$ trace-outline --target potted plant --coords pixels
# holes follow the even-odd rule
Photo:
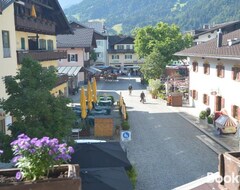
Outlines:
[[[77,190],[81,189],[81,183],[79,175],[79,166],[73,165],[62,165],[60,164],[65,163],[71,159],[70,153],[71,155],[74,151],[72,147],[67,147],[67,143],[59,144],[58,140],[54,138],[44,137],[40,139],[34,138],[30,138],[24,134],[19,135],[17,140],[13,141],[11,144],[14,155],[15,156],[12,160],[18,168],[6,169],[0,170],[0,190],[15,190],[31,189],[38,190],[42,189],[47,190],[51,190],[56,189],[61,190],[66,189],[66,185],[70,189]],[[1,150],[0,153],[4,153]]]

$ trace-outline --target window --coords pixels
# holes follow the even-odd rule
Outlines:
[[[124,45],[117,45],[117,49],[119,50],[123,50],[124,49]]]
[[[232,108],[232,117],[238,119],[238,117],[239,107],[235,105],[233,105]]]
[[[97,58],[103,58],[103,53],[95,53],[97,54]]]
[[[204,74],[209,75],[210,73],[210,65],[208,63],[204,63],[203,65],[204,69]]]
[[[77,62],[78,60],[78,55],[76,54],[68,54],[68,62]]]
[[[209,96],[207,94],[203,94],[203,102],[205,105],[209,105]]]
[[[3,47],[3,57],[6,58],[11,57],[10,46],[9,31],[2,31],[2,35]]]
[[[44,39],[40,39],[39,42],[39,49],[42,50],[46,50],[46,40]]]
[[[198,94],[196,90],[193,90],[192,93],[192,98],[196,100],[198,99],[197,96],[198,98]]]
[[[112,59],[119,59],[119,55],[112,55]]]
[[[217,65],[216,67],[217,73],[217,77],[223,78],[224,76],[224,66],[222,65]]]
[[[127,50],[131,49],[131,45],[126,45],[126,49],[129,49]]]
[[[232,79],[238,81],[240,81],[240,68],[236,67],[233,67],[232,70]]]
[[[47,40],[48,48],[49,51],[53,51],[53,40]]]
[[[21,49],[24,50],[25,50],[25,38],[21,38]]]
[[[132,55],[130,54],[126,54],[125,57],[125,59],[132,59]]]
[[[198,63],[196,62],[194,62],[192,63],[193,67],[193,72],[198,72]]]
[[[96,40],[98,41],[95,43],[97,43],[97,47],[102,47],[103,45],[103,41]]]

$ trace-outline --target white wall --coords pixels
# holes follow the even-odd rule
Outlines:
[[[240,107],[240,81],[236,81],[232,79],[232,67],[240,64],[240,60],[230,60],[204,59],[191,57],[189,62],[198,61],[198,72],[193,72],[192,66],[191,64],[190,71],[190,90],[198,90],[198,100],[193,100],[190,96],[190,102],[194,103],[195,107],[200,110],[198,111],[204,110],[208,107],[210,107],[213,113],[215,106],[215,96],[222,96],[225,100],[225,108],[228,114],[231,115],[231,106],[236,105]],[[224,65],[225,69],[224,78],[217,77],[216,65],[220,63]],[[203,63],[207,61],[210,65],[210,74],[208,75],[204,74],[203,69]],[[209,101],[209,106],[203,104],[203,94],[208,94],[210,98]],[[211,91],[216,91],[218,95],[211,95]]]

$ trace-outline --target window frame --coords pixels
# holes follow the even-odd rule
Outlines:
[[[203,64],[204,74],[209,75],[210,73],[210,64],[209,63],[205,63]]]
[[[9,58],[11,57],[11,53],[10,40],[10,32],[5,30],[2,30],[2,40],[3,54],[3,58]],[[6,33],[6,37],[5,35]]]
[[[47,43],[46,39],[39,39],[39,48],[38,46],[39,50],[47,50]]]
[[[238,67],[232,67],[232,80],[236,81],[240,81],[240,68]]]
[[[224,78],[225,67],[222,65],[217,65],[216,67],[217,77],[222,78]]]
[[[119,60],[119,55],[112,55],[112,60]]]
[[[52,51],[54,50],[54,47],[53,40],[47,40],[47,50]]]
[[[125,60],[132,60],[133,55],[131,54],[125,54]]]
[[[193,71],[194,72],[198,72],[198,62],[194,62],[192,63]]]
[[[78,62],[78,54],[69,53],[68,56],[68,62]]]
[[[232,108],[232,117],[236,119],[238,119],[238,114],[239,106],[235,105],[233,105]]]
[[[208,94],[203,94],[203,104],[208,105],[209,105],[209,98]]]
[[[192,98],[195,100],[199,99],[198,98],[198,94],[197,90],[192,90]]]

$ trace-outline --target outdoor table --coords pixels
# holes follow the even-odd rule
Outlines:
[[[112,101],[110,100],[102,100],[98,102],[98,105],[103,106],[111,106],[112,105]]]

